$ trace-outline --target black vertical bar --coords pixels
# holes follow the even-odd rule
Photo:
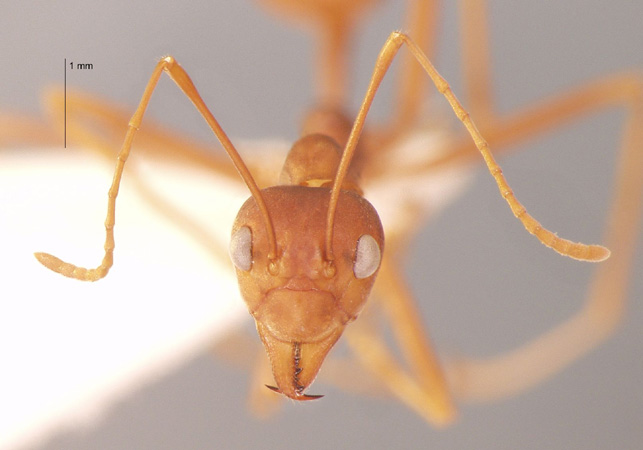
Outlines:
[[[66,148],[66,58],[64,58],[64,109],[64,148]]]

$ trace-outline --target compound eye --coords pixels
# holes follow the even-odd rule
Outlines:
[[[249,271],[252,265],[252,234],[250,228],[246,226],[240,228],[232,235],[229,248],[230,257],[234,265],[239,269],[245,271]]]
[[[356,278],[361,279],[369,277],[378,269],[381,259],[381,252],[378,243],[372,236],[365,234],[358,239],[356,253],[353,270]]]

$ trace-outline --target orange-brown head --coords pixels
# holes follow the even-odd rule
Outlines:
[[[316,376],[325,357],[341,335],[347,323],[355,319],[366,302],[380,263],[384,240],[382,226],[378,216],[371,204],[354,191],[342,190],[338,202],[332,243],[334,258],[331,271],[325,256],[325,227],[331,188],[290,185],[265,188],[261,192],[271,218],[277,243],[277,258],[271,262],[268,257],[270,246],[260,210],[254,198],[248,199],[239,211],[233,227],[230,251],[236,270],[242,296],[256,322],[257,329],[270,359],[278,391],[291,398],[301,400],[314,398],[303,393]]]

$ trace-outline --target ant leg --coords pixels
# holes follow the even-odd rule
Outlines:
[[[487,12],[488,8],[485,0],[459,0],[459,6],[460,18],[462,22],[461,30],[462,34],[462,60],[464,84],[464,88],[468,106],[471,113],[477,120],[480,126],[486,130],[486,124],[494,122],[495,116],[491,75],[491,62]]]
[[[321,107],[332,109],[341,109],[345,104],[348,81],[347,73],[349,44],[352,30],[356,29],[356,22],[365,17],[368,10],[374,7],[377,1],[373,0],[335,1],[328,2],[316,0],[258,0],[261,5],[298,23],[312,22],[312,26],[307,27],[318,32],[317,41],[317,52],[315,72],[316,100]]]
[[[495,154],[509,153],[514,145],[553,130],[574,120],[578,120],[591,113],[613,106],[627,107],[636,102],[643,91],[643,79],[638,74],[626,73],[614,75],[587,83],[571,91],[547,98],[516,112],[487,124],[484,135],[489,144],[496,149]],[[420,164],[406,171],[409,175],[420,174],[450,166],[456,166],[473,162],[479,158],[477,150],[468,138],[462,138],[452,144],[442,157],[437,158],[425,164]]]
[[[389,300],[387,304],[391,312],[393,326],[397,329],[398,339],[409,362],[420,375],[420,380],[431,380],[431,386],[417,389],[417,385],[389,359],[384,345],[380,345],[370,336],[366,340],[362,334],[351,342],[358,355],[370,369],[379,374],[402,400],[422,413],[412,398],[433,387],[433,393],[421,403],[427,404],[434,402],[432,406],[425,407],[423,415],[433,421],[446,423],[453,415],[449,394],[442,377],[437,360],[424,335],[421,324],[416,323],[417,317],[410,295],[399,281],[401,277],[396,273],[390,256],[385,256],[380,269],[378,289],[382,290],[382,297]],[[439,75],[428,59],[409,37],[394,31],[383,46],[367,91],[347,143],[335,180],[333,190],[341,183],[354,151],[368,111],[379,86],[399,48],[405,43],[435,84],[437,89],[447,98],[455,113],[467,129],[477,148],[482,155],[503,196],[527,230],[534,234],[544,243],[560,253],[580,259],[594,261],[605,260],[610,252],[601,246],[589,246],[560,239],[552,233],[543,229],[525,210],[515,198],[492,155],[486,142],[443,78]],[[623,264],[620,257],[606,268],[607,272],[613,275],[611,267],[618,267],[620,271]],[[641,166],[640,161],[634,160],[625,164],[639,176],[637,168]],[[635,176],[624,176],[629,185],[639,183]],[[638,142],[635,130],[630,132],[632,142]],[[611,239],[620,250],[622,237],[617,240]],[[630,158],[641,158],[636,152],[629,151]],[[623,190],[631,198],[630,190],[635,186],[629,186]],[[330,219],[333,199],[331,194]],[[625,236],[620,230],[617,236]]]
[[[114,157],[114,148],[122,139],[122,133],[132,115],[122,107],[94,95],[68,89],[67,94],[67,136],[68,144],[81,146],[96,152],[111,162]],[[216,172],[218,176],[224,177],[234,182],[238,181],[238,175],[226,158],[212,150],[211,146],[205,145],[167,130],[164,126],[146,120],[145,128],[138,130],[136,136],[137,148],[141,154],[150,153],[150,158],[167,160],[174,164],[189,164],[196,167],[206,167]],[[43,95],[43,102],[46,113],[55,124],[56,128],[62,129],[64,117],[63,112],[64,95],[62,89],[47,89]]]
[[[643,165],[643,154],[638,147],[643,140],[640,124],[643,120],[643,90],[640,78],[625,75],[620,78],[621,84],[599,82],[593,87],[587,87],[556,102],[551,102],[547,108],[533,108],[528,114],[512,119],[522,127],[519,132],[534,132],[546,122],[571,117],[598,105],[625,103],[630,109],[626,138],[618,175],[618,184],[606,240],[619,254],[598,269],[598,274],[591,286],[587,306],[579,314],[548,334],[506,356],[490,361],[463,363],[454,381],[454,387],[464,398],[491,397],[519,391],[544,379],[592,348],[612,331],[622,313],[626,286],[640,221],[643,181],[640,169]],[[524,220],[527,215],[524,209],[514,198],[490,152],[487,144],[447,84],[437,73],[426,57],[410,38],[400,33],[393,33],[381,53],[363,108],[367,109],[379,82],[398,49],[405,43],[433,81],[440,92],[445,96],[473,139],[476,147],[482,154],[504,197],[510,204],[513,212],[533,234],[539,235],[541,242],[568,256],[593,261],[602,261],[610,255],[602,246],[588,246],[568,242],[561,244],[560,238],[549,232],[541,235],[542,229],[533,218]],[[361,109],[353,134],[359,134],[365,114]],[[553,113],[543,119],[534,113]],[[346,152],[351,152],[350,139]]]
[[[439,361],[426,334],[413,298],[404,282],[401,274],[396,268],[399,264],[394,255],[384,257],[375,287],[374,295],[381,301],[389,316],[395,337],[410,370],[406,370],[393,357],[380,337],[362,327],[347,333],[347,341],[354,351],[357,358],[387,386],[392,394],[431,423],[437,425],[447,425],[455,419],[456,410]],[[355,328],[358,323],[350,326]]]
[[[12,146],[24,146],[53,147],[62,144],[62,139],[48,123],[41,119],[26,115],[4,112],[0,113],[0,148],[8,148]]]
[[[416,125],[421,114],[426,97],[428,83],[422,69],[411,55],[403,55],[402,60],[402,65],[394,103],[395,107],[393,118],[389,133],[394,136],[398,136],[411,129]],[[405,29],[423,51],[430,58],[436,52],[439,18],[439,0],[409,0],[406,14]]]

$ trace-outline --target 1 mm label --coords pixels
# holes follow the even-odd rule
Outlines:
[[[93,64],[91,63],[78,63],[70,62],[69,65],[70,65],[70,69],[85,70],[92,70],[93,68]]]

